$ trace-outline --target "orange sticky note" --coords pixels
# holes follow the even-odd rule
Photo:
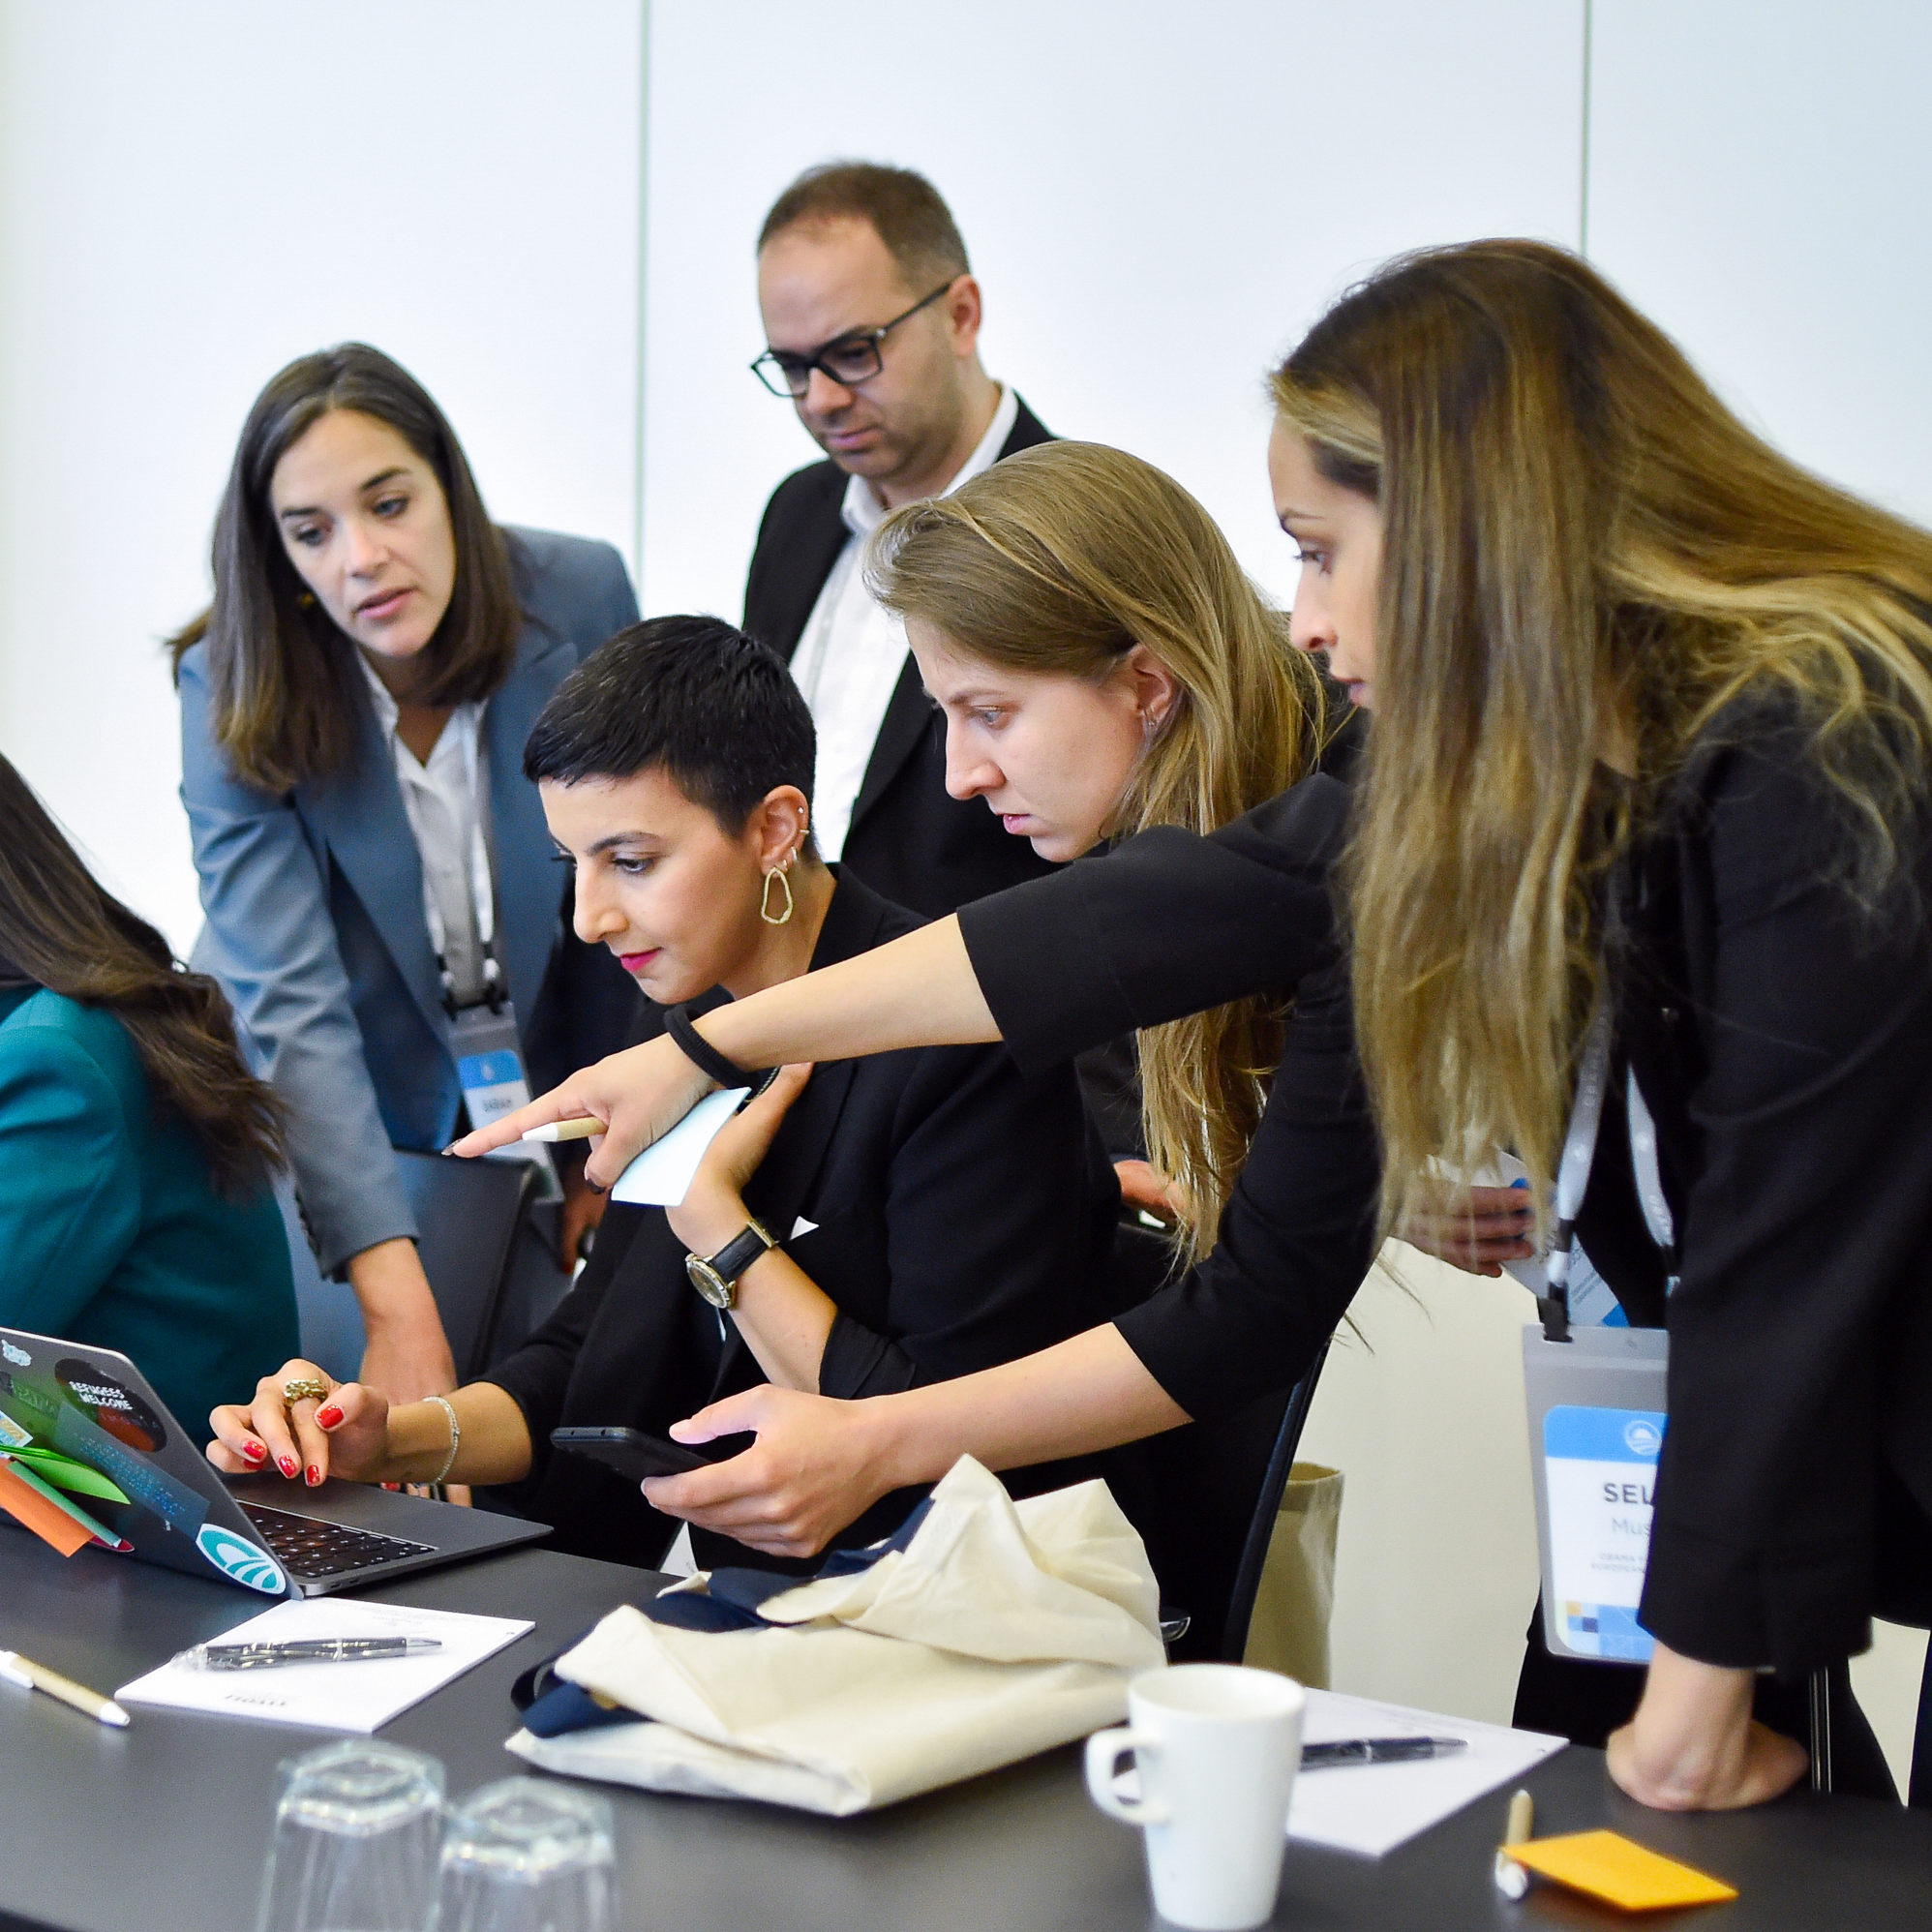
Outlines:
[[[96,1540],[93,1534],[68,1512],[27,1482],[8,1463],[0,1462],[0,1506],[66,1557]]]
[[[1507,1856],[1522,1865],[1566,1887],[1631,1912],[1726,1901],[1739,1896],[1735,1887],[1653,1852],[1607,1829],[1528,1841],[1508,1847]]]

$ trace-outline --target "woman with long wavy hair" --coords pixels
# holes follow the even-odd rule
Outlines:
[[[1287,620],[1259,595],[1206,510],[1171,478],[1138,457],[1101,445],[1063,441],[1019,453],[951,495],[903,508],[881,530],[871,575],[876,595],[903,618],[927,688],[947,719],[949,790],[979,798],[1043,857],[1062,861],[1155,825],[1209,833],[1278,794],[1314,768],[1334,726],[1318,673],[1288,642]],[[1262,994],[1142,1031],[1137,1038],[1144,1144],[1186,1261],[1211,1251],[1223,1208],[1257,1125],[1282,1044],[1281,1003]]]
[[[212,980],[178,968],[161,935],[101,889],[13,765],[0,757],[0,1323],[130,1353],[185,1428],[205,1434],[205,1417],[239,1375],[257,1375],[284,1358],[297,1332],[287,1244],[271,1184],[282,1158],[281,1109],[270,1090],[244,1068],[225,997]]]
[[[1726,411],[1673,344],[1574,256],[1499,240],[1398,259],[1339,302],[1278,371],[1270,469],[1281,522],[1303,553],[1292,632],[1375,717],[1354,800],[1321,776],[1206,840],[1156,830],[1064,875],[998,895],[863,960],[707,1017],[707,1041],[740,1064],[1000,1035],[1022,1062],[1079,1047],[1131,1012],[1143,1023],[1276,984],[1300,989],[1268,1105],[1208,1260],[1152,1303],[1038,1357],[937,1389],[835,1411],[798,1396],[735,1399],[692,1419],[689,1440],[756,1426],[761,1440],[737,1460],[651,1488],[656,1505],[797,1549],[891,1482],[923,1479],[965,1452],[997,1465],[1132,1438],[1296,1378],[1353,1287],[1352,1267],[1421,1193],[1438,1159],[1468,1168],[1511,1148],[1547,1198],[1594,1014],[1607,1015],[1608,1097],[1576,1230],[1632,1323],[1670,1330],[1669,1403],[1640,1618],[1657,1642],[1634,1716],[1609,1738],[1612,1776],[1648,1804],[1723,1809],[1774,1797],[1803,1773],[1804,1751],[1752,1716],[1762,1671],[1794,1688],[1865,1645],[1872,1615],[1932,1620],[1932,1309],[1923,1275],[1932,1221],[1932,536],[1797,469]],[[665,1047],[608,1060],[503,1125],[592,1112],[610,1124],[592,1176],[614,1171],[708,1085]],[[1356,1107],[1320,1060],[1345,1026],[1366,1076]],[[1932,1737],[1921,1723],[1913,1801],[1932,1803]],[[1653,1124],[1654,1180],[1635,1178],[1643,1116]],[[1345,884],[1343,931],[1327,916],[1334,874]],[[1353,1007],[1333,983],[1352,947]]]

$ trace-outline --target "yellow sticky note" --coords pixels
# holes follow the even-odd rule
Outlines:
[[[1564,1886],[1632,1912],[1725,1901],[1739,1896],[1735,1887],[1648,1850],[1611,1830],[1598,1830],[1530,1841],[1508,1847],[1508,1856],[1528,1869]]]

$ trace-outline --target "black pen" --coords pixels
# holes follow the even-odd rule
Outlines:
[[[1420,1761],[1447,1755],[1466,1748],[1466,1739],[1425,1736],[1404,1736],[1350,1739],[1304,1744],[1300,1766],[1305,1769],[1359,1765]]]
[[[381,1637],[357,1639],[309,1640],[271,1644],[208,1645],[200,1647],[198,1657],[206,1668],[220,1670],[242,1670],[287,1665],[385,1659],[424,1654],[441,1649],[440,1640],[408,1637]]]

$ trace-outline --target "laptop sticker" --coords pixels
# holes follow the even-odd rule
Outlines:
[[[69,1358],[57,1362],[54,1374],[68,1398],[106,1432],[130,1448],[151,1454],[158,1453],[166,1444],[166,1431],[151,1405],[112,1376],[89,1362]]]
[[[216,1524],[203,1523],[195,1540],[203,1556],[225,1575],[260,1592],[278,1595],[287,1594],[287,1578],[274,1557],[228,1528]]]

